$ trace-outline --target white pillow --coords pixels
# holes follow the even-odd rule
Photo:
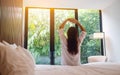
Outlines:
[[[106,62],[107,58],[106,56],[89,56],[88,59],[89,64],[90,63],[95,62]]]
[[[25,54],[31,62],[32,64],[36,65],[35,62],[35,61],[30,51],[20,46],[16,47],[19,49],[21,49],[22,52],[25,53]]]
[[[33,60],[31,53],[30,55],[29,51],[19,46],[20,47],[16,47],[16,48],[8,44],[6,45],[2,43],[0,43],[0,71],[1,75],[34,75],[34,69],[35,65],[34,58]]]
[[[8,46],[11,46],[15,48],[18,46],[14,43],[15,44],[10,44],[7,42],[3,40],[2,43]]]

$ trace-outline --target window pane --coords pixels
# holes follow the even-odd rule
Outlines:
[[[33,8],[29,8],[28,13],[28,48],[32,53],[35,59],[37,65],[38,64],[48,64],[50,63],[49,54],[49,50],[50,44],[49,46],[50,38],[50,10],[48,9],[41,9]]]
[[[59,26],[65,19],[70,18],[75,18],[75,11],[73,10],[65,10],[55,9],[55,64],[57,64],[57,65],[61,63],[61,45],[58,33],[57,31]],[[68,28],[68,27],[73,26],[72,24],[68,22],[65,26],[64,31],[66,32]],[[66,34],[65,33],[65,35],[66,35]]]
[[[101,55],[101,40],[99,39],[92,39],[91,40],[90,35],[96,32],[100,32],[100,21],[99,16],[100,18],[99,14],[99,10],[93,10],[79,9],[78,12],[78,19],[80,23],[84,26],[87,32],[87,35],[85,39],[82,44],[81,49],[81,63],[87,63],[88,61],[87,60],[88,56],[97,55]]]

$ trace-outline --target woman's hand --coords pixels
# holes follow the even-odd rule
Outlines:
[[[64,27],[64,26],[66,23],[68,21],[78,25],[82,31],[86,31],[84,27],[78,22],[79,21],[74,18],[69,18],[65,20],[59,27],[59,29],[65,28]]]
[[[68,18],[67,20],[78,25],[82,31],[87,31],[85,29],[76,19],[72,18]]]
[[[64,24],[65,25],[67,21],[77,24],[79,24],[79,23],[76,19],[72,18],[69,18],[65,20],[59,27],[59,29],[60,29],[64,28]]]
[[[73,23],[78,24],[79,23],[76,19],[72,18],[68,18],[67,20]]]
[[[64,28],[64,26],[68,20],[67,19],[59,26],[59,30],[60,29]]]

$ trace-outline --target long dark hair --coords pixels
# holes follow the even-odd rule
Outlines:
[[[67,32],[68,39],[67,40],[67,45],[68,49],[67,49],[70,54],[74,55],[78,53],[78,32],[77,28],[73,27],[70,27]]]

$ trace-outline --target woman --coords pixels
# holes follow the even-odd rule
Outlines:
[[[80,47],[86,35],[86,30],[84,28],[76,19],[73,18],[69,18],[65,20],[59,27],[59,34],[62,46],[61,57],[62,61],[61,59],[61,64],[64,65],[69,65],[73,66],[80,65]],[[69,21],[78,25],[78,26],[81,30],[82,31],[80,35],[78,35],[78,29],[74,27],[70,27],[67,32],[67,39],[64,34],[63,29],[67,21]]]

